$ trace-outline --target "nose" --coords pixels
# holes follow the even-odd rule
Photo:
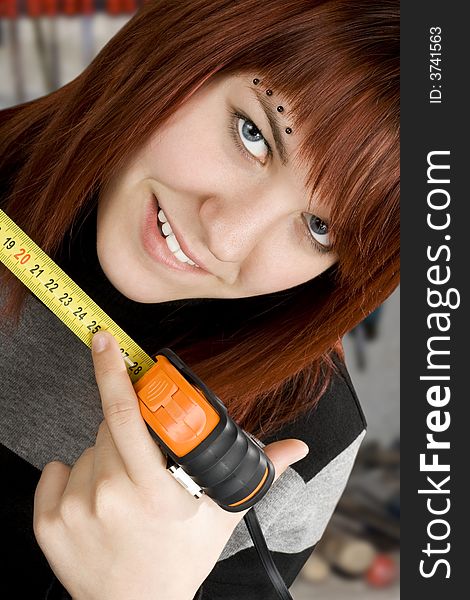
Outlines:
[[[233,263],[239,266],[249,257],[258,244],[266,241],[266,236],[273,235],[273,231],[292,210],[286,197],[280,190],[265,189],[260,192],[259,188],[248,194],[226,195],[215,195],[208,198],[204,201],[200,209],[201,222],[204,228],[208,248],[215,257],[222,262]]]

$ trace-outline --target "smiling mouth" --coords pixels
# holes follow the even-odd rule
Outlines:
[[[169,250],[171,251],[173,255],[178,261],[199,268],[201,267],[197,264],[184,253],[177,238],[172,229],[164,212],[160,206],[159,206],[157,198],[154,196],[157,206],[158,229],[165,241]]]

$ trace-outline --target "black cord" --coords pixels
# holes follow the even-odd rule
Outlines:
[[[244,516],[245,522],[258,554],[263,565],[278,595],[281,600],[293,600],[291,595],[274,562],[268,548],[255,512],[253,507]]]

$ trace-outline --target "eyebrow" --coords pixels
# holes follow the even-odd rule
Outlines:
[[[269,102],[259,90],[250,87],[249,89],[254,92],[257,99],[261,105],[264,111],[270,125],[277,150],[283,165],[287,165],[288,159],[286,147],[283,140],[281,129],[282,127],[273,108]]]

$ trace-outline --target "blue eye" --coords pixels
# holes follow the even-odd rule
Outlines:
[[[272,151],[270,145],[264,137],[261,131],[252,120],[235,110],[230,110],[230,120],[229,127],[231,135],[236,145],[239,149],[246,157],[263,165],[267,163],[268,158],[272,156]]]
[[[302,216],[306,224],[309,231],[310,235],[324,250],[324,251],[328,251],[331,246],[328,230],[328,224],[324,222],[321,218],[315,215],[308,213],[302,213]]]
[[[258,159],[264,161],[269,151],[269,147],[261,132],[254,123],[249,120],[239,116],[237,125],[238,127],[238,132],[240,139],[247,150]]]

